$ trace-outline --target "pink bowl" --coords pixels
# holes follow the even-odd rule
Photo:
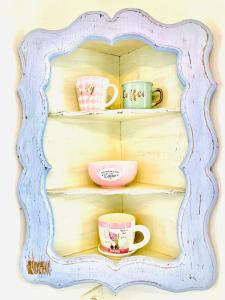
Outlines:
[[[137,162],[135,161],[128,161],[122,160],[120,161],[104,161],[90,162],[88,165],[88,172],[91,179],[97,184],[105,188],[112,188],[121,187],[133,181],[137,173]]]

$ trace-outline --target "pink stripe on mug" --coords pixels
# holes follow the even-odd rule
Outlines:
[[[113,229],[120,229],[131,228],[132,225],[131,222],[123,223],[108,223],[103,221],[99,221],[99,226],[104,227],[110,228]]]

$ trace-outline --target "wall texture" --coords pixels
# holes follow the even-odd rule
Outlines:
[[[225,5],[225,0],[202,0],[196,1],[192,0],[186,1],[173,0],[169,1],[161,0],[156,1],[148,0],[87,0],[79,1],[69,0],[65,1],[59,0],[10,0],[6,1],[0,0],[0,35],[1,39],[0,46],[0,100],[1,104],[0,131],[1,142],[0,159],[1,164],[0,175],[0,217],[1,239],[0,257],[2,258],[1,267],[1,294],[7,299],[15,298],[27,300],[31,299],[80,299],[80,296],[96,285],[92,284],[85,284],[61,290],[56,290],[45,286],[28,284],[22,277],[19,271],[19,256],[23,242],[24,220],[17,201],[16,186],[20,170],[15,150],[16,138],[20,127],[21,107],[16,94],[16,90],[20,76],[20,67],[16,49],[19,43],[26,33],[36,28],[59,29],[68,25],[78,16],[86,11],[100,10],[105,11],[112,16],[117,10],[128,7],[136,7],[144,10],[160,21],[167,23],[174,23],[186,19],[198,19],[207,25],[214,34],[214,46],[211,58],[211,64],[213,73],[218,85],[212,105],[212,113],[218,136],[221,150],[225,139],[224,110],[223,100],[225,96],[225,90],[223,82],[225,81],[225,60],[222,54],[225,53],[225,21],[224,17]],[[213,287],[206,291],[197,291],[180,294],[175,294],[145,286],[134,286],[123,290],[115,297],[108,289],[104,288],[104,300],[119,299],[140,299],[144,300],[151,299],[163,300],[165,299],[220,300],[224,299],[225,269],[225,239],[222,235],[225,224],[224,214],[225,210],[225,186],[221,180],[224,175],[225,153],[220,150],[218,159],[214,168],[220,187],[220,195],[211,220],[210,230],[218,261],[218,277]]]

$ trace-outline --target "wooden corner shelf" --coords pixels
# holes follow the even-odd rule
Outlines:
[[[211,169],[217,154],[217,141],[210,117],[210,101],[215,88],[215,83],[210,73],[208,60],[212,45],[212,36],[207,27],[198,21],[190,20],[170,25],[159,23],[145,12],[138,9],[123,9],[112,18],[101,12],[89,12],[81,16],[67,28],[58,31],[34,30],[26,36],[19,48],[22,70],[22,77],[19,88],[19,94],[23,108],[23,122],[17,146],[18,156],[23,167],[23,171],[18,186],[20,202],[25,214],[27,229],[21,260],[21,269],[25,278],[31,282],[48,284],[55,287],[67,287],[78,283],[94,281],[105,285],[115,291],[134,283],[145,283],[174,292],[207,288],[214,282],[216,265],[213,251],[207,230],[210,215],[217,196],[217,185]],[[97,220],[103,213],[125,212],[135,216],[137,223],[150,229],[152,237],[150,242],[130,257],[115,261],[96,254],[99,241]],[[119,88],[118,97],[110,109],[104,111],[86,112],[80,111],[75,90],[75,80],[86,75],[105,77]],[[107,189],[96,186],[88,176],[87,163],[100,160],[135,160],[138,164],[137,176],[131,184],[123,188]],[[158,109],[121,109],[123,100],[121,86],[125,82],[134,80],[150,81],[163,90],[163,100]],[[108,93],[110,99],[112,92],[109,88]]]

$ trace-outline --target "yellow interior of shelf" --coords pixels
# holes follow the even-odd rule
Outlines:
[[[49,197],[53,210],[55,221],[55,231],[54,248],[56,252],[62,256],[95,253],[99,242],[97,228],[97,217],[105,213],[116,212],[124,212],[134,214],[138,224],[146,225],[151,230],[152,238],[149,244],[135,254],[147,255],[163,259],[174,258],[179,254],[179,247],[177,239],[177,218],[184,193],[166,193],[168,186],[185,191],[185,180],[183,174],[179,168],[187,150],[187,138],[182,118],[179,113],[165,112],[158,114],[151,114],[147,116],[114,118],[106,115],[92,118],[72,117],[48,118],[44,141],[45,154],[52,168],[47,178],[46,186],[47,190],[66,189],[71,186],[75,192],[70,195],[49,193]],[[159,107],[179,111],[181,94],[183,88],[177,77],[175,54],[157,51],[140,41],[130,40],[110,45],[96,41],[88,42],[68,55],[55,58],[51,63],[51,79],[47,92],[49,103],[49,112],[53,114],[61,111],[70,112],[79,111],[75,90],[75,81],[78,77],[86,75],[98,75],[107,77],[110,81],[120,87],[121,83],[128,80],[148,80],[153,82],[155,87],[161,87],[164,92],[164,100]],[[128,192],[114,195],[97,193],[98,188],[90,179],[87,173],[87,165],[88,161],[107,160],[121,160],[119,159],[138,160],[138,174],[134,182],[127,187]],[[150,190],[154,185],[166,189],[161,193],[142,193],[145,188]],[[121,90],[116,103],[109,109],[121,109]],[[76,194],[79,189],[83,189],[81,194]]]
[[[186,149],[186,137],[182,119],[180,115],[169,114],[165,114],[160,117],[160,122],[158,116],[153,116],[149,118],[119,122],[114,122],[102,120],[71,119],[49,119],[45,135],[45,143],[46,155],[49,162],[53,167],[47,178],[47,189],[60,188],[73,186],[76,187],[87,187],[95,185],[89,177],[87,171],[87,166],[88,162],[102,160],[136,160],[138,163],[138,173],[135,182],[140,183],[170,186],[184,188],[185,184],[184,177],[179,167],[184,157]]]
[[[82,45],[70,54],[63,56],[59,56],[51,61],[51,78],[47,93],[49,101],[49,112],[52,113],[59,111],[78,111],[79,109],[75,88],[75,80],[82,76],[91,75],[95,75],[107,77],[111,82],[117,85],[120,89],[120,93],[116,102],[110,109],[121,108],[121,84],[126,81],[133,80],[147,80],[153,82],[153,86],[162,88],[164,92],[164,99],[160,106],[166,108],[175,108],[179,109],[180,105],[180,98],[182,91],[182,86],[177,76],[176,67],[176,55],[172,53],[157,51],[143,42],[134,40],[117,42],[113,45],[108,45],[105,43],[94,41],[86,43]],[[112,91],[109,90],[109,98],[111,95]]]

